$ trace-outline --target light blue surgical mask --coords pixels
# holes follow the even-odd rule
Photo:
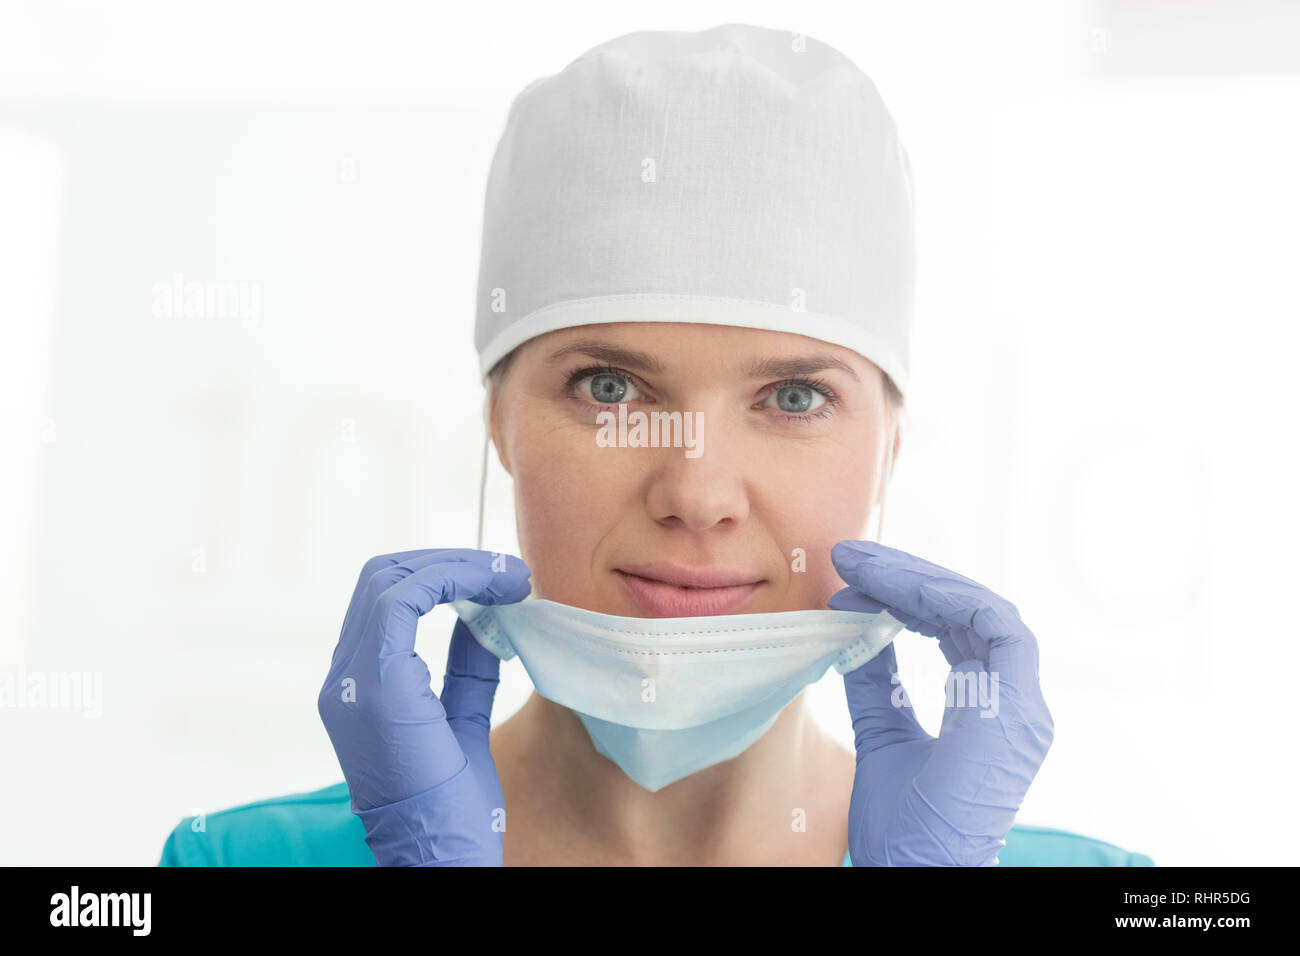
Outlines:
[[[518,655],[540,695],[578,713],[598,752],[617,764],[633,781],[652,792],[703,769],[741,754],[768,730],[784,707],[832,666],[843,675],[877,656],[904,627],[889,614],[820,610],[667,618],[622,617],[531,597],[518,603],[490,607],[459,600],[451,605],[479,642],[504,661]]]

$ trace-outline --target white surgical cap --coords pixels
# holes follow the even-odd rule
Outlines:
[[[698,32],[637,32],[600,44],[557,74],[531,82],[514,100],[494,158],[487,187],[475,333],[482,374],[521,343],[550,331],[595,323],[664,321],[719,324],[796,333],[852,349],[875,363],[907,394],[913,269],[912,190],[908,158],[874,83],[843,54],[809,37],[747,25],[729,24]]]

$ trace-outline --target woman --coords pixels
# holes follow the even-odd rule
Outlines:
[[[972,581],[902,552],[861,539],[900,449],[899,415],[906,392],[912,271],[911,186],[906,155],[872,82],[838,52],[807,38],[738,24],[696,33],[635,33],[601,45],[516,98],[489,179],[475,344],[487,382],[491,442],[514,482],[521,556],[436,548],[374,558],[363,569],[318,703],[378,863],[397,865],[534,864],[992,864],[1052,739],[1052,723],[1038,686],[1036,642],[1012,605]],[[887,637],[844,677],[857,753],[841,749],[810,719],[800,689],[826,669],[826,657],[790,677],[779,700],[753,674],[774,669],[772,644],[743,647],[754,625],[842,621],[832,609],[936,637],[954,672],[980,688],[980,703],[950,700],[938,739],[922,731],[896,681],[896,658]],[[607,651],[642,618],[689,636],[709,617],[742,656],[715,672],[728,687],[705,683],[651,706],[664,724],[734,691],[746,733],[664,735],[606,720],[604,737],[584,705],[622,667],[672,642]],[[460,603],[441,698],[413,647],[418,616],[452,600],[496,608],[494,622],[541,687],[515,716],[488,732],[500,656]],[[576,644],[572,673],[524,656],[527,635],[553,651],[589,625],[610,639]],[[625,420],[657,412],[680,417],[677,444],[627,441]],[[672,760],[679,745],[700,748],[671,775],[644,775],[638,759]],[[699,680],[688,655],[672,679]]]

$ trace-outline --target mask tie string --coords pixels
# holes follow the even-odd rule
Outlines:
[[[890,438],[886,443],[884,468],[882,474],[882,483],[878,516],[875,536],[874,540],[878,543],[882,543],[884,518],[885,514],[886,495],[890,482],[890,473],[892,466],[894,441]]]
[[[485,507],[485,494],[487,471],[489,438],[486,432],[484,436],[478,500],[478,508],[476,550],[482,550]]]

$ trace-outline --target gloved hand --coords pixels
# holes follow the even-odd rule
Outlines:
[[[843,677],[855,733],[857,766],[850,808],[849,847],[854,866],[909,865],[994,865],[1020,805],[1053,740],[1054,724],[1039,688],[1037,643],[1013,605],[971,580],[906,553],[867,541],[842,541],[832,549],[833,564],[849,586],[827,602],[832,609],[889,613],[911,630],[937,639],[950,668],[950,693],[937,739],[919,725],[898,678],[893,643],[874,659]]]
[[[416,550],[373,558],[365,564],[355,588],[329,672],[318,698],[318,711],[330,737],[348,785],[352,811],[365,823],[367,842],[379,865],[501,865],[505,802],[489,745],[490,714],[498,682],[499,659],[480,645],[459,619],[453,629],[441,700],[432,693],[429,670],[414,649],[418,618],[436,605],[467,598],[483,605],[514,603],[530,593],[529,568],[516,556],[495,556],[475,549]]]

